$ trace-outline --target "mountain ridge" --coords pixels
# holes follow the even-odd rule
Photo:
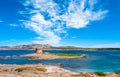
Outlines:
[[[0,46],[0,50],[25,50],[26,49],[27,50],[39,48],[44,49],[51,49],[49,50],[53,49],[57,49],[56,50],[60,49],[65,50],[120,50],[120,48],[86,48],[71,46],[62,46],[56,47],[49,44],[31,44],[27,45],[23,45],[11,46]]]

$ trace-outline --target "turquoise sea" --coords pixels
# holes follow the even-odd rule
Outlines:
[[[93,51],[75,50],[44,50],[44,52],[48,52],[59,53],[57,54],[62,53],[70,53],[79,54],[77,53],[82,54],[86,54],[87,56],[86,58],[82,58],[76,59],[78,58],[72,59],[64,59],[48,60],[30,60],[26,58],[17,58],[4,60],[0,60],[0,64],[36,64],[40,63],[45,64],[63,64],[64,68],[67,69],[72,70],[70,71],[81,72],[120,72],[120,51],[112,50],[113,51],[107,50],[101,50],[103,51],[99,50]],[[25,54],[35,53],[35,51],[33,50],[0,50],[0,57],[5,56],[14,56],[18,55],[17,56]]]

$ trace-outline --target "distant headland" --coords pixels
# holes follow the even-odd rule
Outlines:
[[[30,44],[28,45],[24,45],[10,46],[0,46],[0,50],[35,50],[37,48],[43,48],[45,50],[120,50],[120,48],[86,48],[71,46],[62,46],[58,47],[52,46],[48,44]]]

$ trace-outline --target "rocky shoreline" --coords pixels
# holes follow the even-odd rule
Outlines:
[[[52,65],[37,64],[33,64],[27,65],[29,64],[23,65],[9,65],[1,64],[0,67],[0,77],[120,77],[120,74],[118,73],[109,72],[103,73],[86,72],[84,72],[78,73],[67,70],[62,68],[58,66]],[[103,75],[105,76],[102,76]]]

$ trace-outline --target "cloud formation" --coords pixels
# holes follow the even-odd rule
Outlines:
[[[25,26],[27,28],[33,31],[38,34],[38,37],[32,42],[39,43],[46,43],[50,44],[55,45],[59,44],[60,40],[63,38],[60,36],[67,33],[67,28],[73,28],[78,29],[86,27],[89,24],[94,21],[96,21],[100,20],[104,18],[106,13],[109,11],[105,10],[104,10],[100,8],[99,7],[99,2],[96,1],[98,0],[25,0],[25,2],[23,2],[23,6],[24,5],[26,10],[19,12],[29,20],[24,20],[23,23]],[[97,5],[97,9],[96,7]]]

